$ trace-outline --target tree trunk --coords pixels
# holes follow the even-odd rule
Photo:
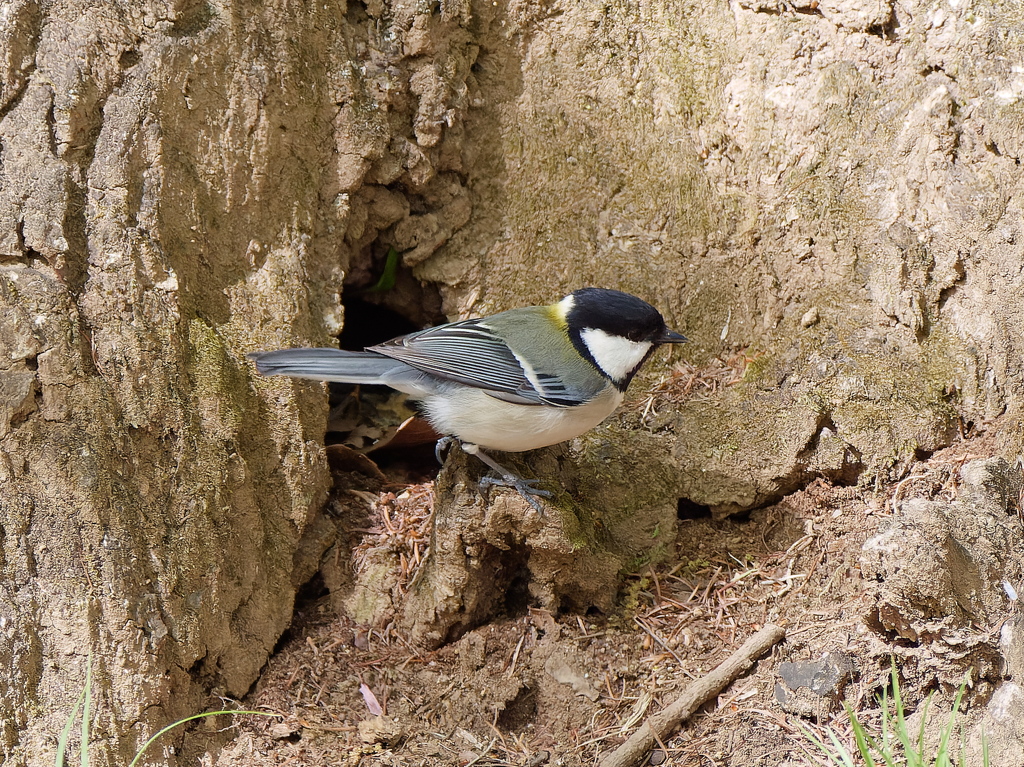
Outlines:
[[[434,57],[454,71],[468,71],[469,55],[447,56],[445,44],[421,43],[417,68],[387,68],[406,54],[392,46],[369,64],[368,36],[378,23],[361,6],[335,2],[213,6],[203,2],[45,3],[11,0],[0,21],[3,74],[0,125],[0,669],[0,761],[10,765],[51,763],[55,741],[84,682],[87,655],[92,652],[96,683],[95,763],[124,765],[157,728],[206,706],[208,693],[240,697],[249,688],[290,619],[295,587],[309,576],[319,551],[302,551],[302,537],[325,497],[328,475],[320,446],[325,408],[320,388],[254,378],[243,352],[292,344],[326,344],[341,325],[339,294],[349,255],[385,225],[410,216],[406,199],[365,184],[369,173],[400,185],[414,165],[422,192],[446,172],[439,126],[453,104],[434,73]],[[433,101],[418,114],[407,93],[414,70]],[[423,150],[391,131],[389,120],[412,129],[415,113]]]

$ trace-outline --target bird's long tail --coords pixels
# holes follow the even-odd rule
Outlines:
[[[404,363],[372,352],[354,352],[328,348],[295,348],[247,354],[249,358],[255,361],[258,371],[265,375],[284,375],[315,380],[359,384],[378,384],[393,385],[401,380],[419,375]]]

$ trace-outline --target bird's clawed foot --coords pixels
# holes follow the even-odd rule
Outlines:
[[[523,478],[499,463],[481,450],[477,445],[469,443],[461,443],[463,450],[468,454],[474,455],[490,468],[499,474],[499,477],[483,477],[478,484],[482,487],[487,486],[502,486],[509,487],[515,490],[537,511],[539,515],[544,516],[544,511],[537,497],[552,497],[552,492],[532,486],[541,480]],[[439,462],[443,463],[443,455],[453,442],[459,442],[456,437],[446,436],[439,440],[435,448],[435,454]]]
[[[552,497],[552,492],[534,487],[532,486],[540,480],[532,479],[526,479],[514,474],[509,473],[499,477],[482,477],[479,483],[482,486],[503,486],[513,488],[537,511],[540,516],[545,516],[543,508],[535,496],[546,497]]]
[[[443,465],[444,463],[444,456],[452,444],[459,441],[453,436],[445,436],[438,440],[435,446],[435,456],[438,462]]]

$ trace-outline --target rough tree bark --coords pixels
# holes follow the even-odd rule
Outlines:
[[[409,34],[405,48],[380,36],[367,9],[342,2],[212,5],[202,2],[46,2],[11,0],[0,16],[0,571],[0,760],[9,765],[52,763],[55,739],[83,682],[87,654],[92,651],[97,689],[94,759],[101,764],[127,764],[139,741],[174,719],[204,707],[210,692],[240,697],[248,688],[289,621],[295,587],[314,572],[319,543],[304,551],[301,543],[329,480],[320,447],[325,409],[319,389],[253,379],[243,352],[293,343],[327,343],[342,323],[338,296],[349,255],[387,225],[404,221],[407,241],[426,231],[410,214],[409,198],[445,201],[430,222],[435,232],[463,223],[469,211],[451,177],[440,126],[455,123],[459,94],[447,92],[437,72],[467,72],[472,56],[456,19],[398,9],[388,19],[422,29],[418,45]],[[383,184],[415,186],[418,196],[389,192]]]

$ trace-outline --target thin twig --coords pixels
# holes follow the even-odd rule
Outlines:
[[[748,668],[764,653],[785,637],[785,629],[769,623],[749,638],[743,645],[710,673],[689,685],[678,698],[662,711],[649,717],[626,742],[600,759],[597,767],[632,767],[640,762],[653,747],[658,739],[664,739],[681,723],[709,700],[719,694],[723,689]]]
[[[679,663],[681,667],[685,665],[683,661],[667,643],[663,640],[649,627],[639,618],[634,617],[635,623],[659,645]]]

